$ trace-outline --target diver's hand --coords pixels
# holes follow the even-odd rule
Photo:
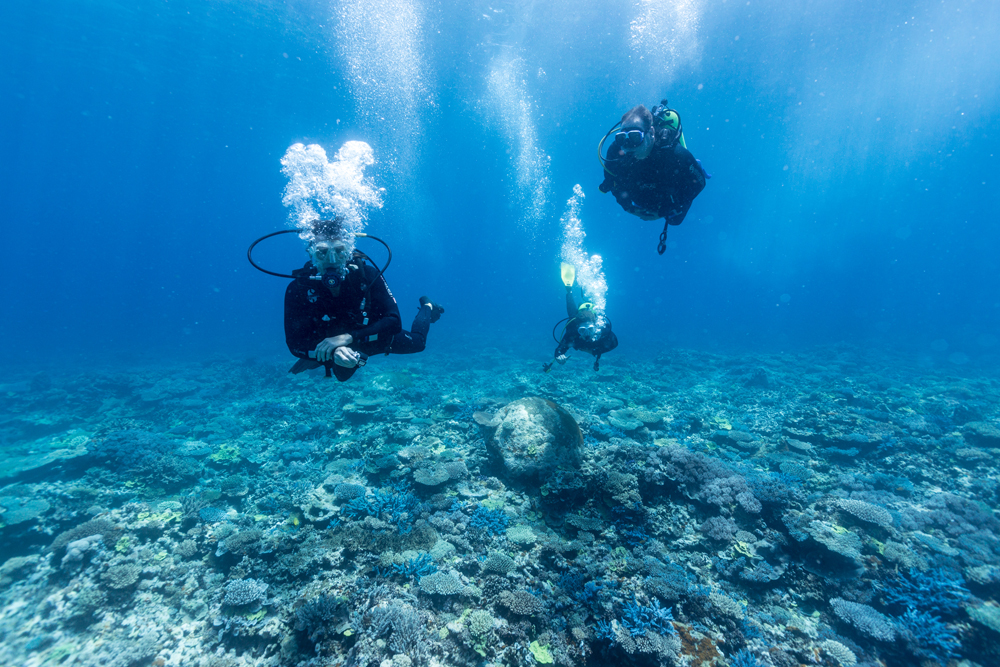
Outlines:
[[[359,363],[360,357],[360,353],[344,346],[336,348],[333,356],[333,360],[336,365],[347,368],[355,368]]]
[[[317,361],[324,362],[330,361],[333,357],[335,350],[340,347],[350,345],[353,341],[351,334],[341,334],[341,335],[330,337],[325,339],[318,344],[315,350]]]
[[[560,355],[555,358],[556,363],[557,361],[560,365],[565,364],[568,359],[569,358],[565,355]]]
[[[639,209],[634,213],[643,220],[648,221],[656,220],[662,217],[654,212]]]

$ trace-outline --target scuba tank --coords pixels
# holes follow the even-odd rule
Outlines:
[[[686,143],[684,139],[681,119],[678,112],[668,107],[668,99],[662,99],[659,105],[654,106],[651,112],[653,119],[653,126],[659,145],[670,148],[678,143],[686,150]]]

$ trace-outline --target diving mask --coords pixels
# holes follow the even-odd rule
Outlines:
[[[624,149],[628,151],[634,151],[641,147],[645,138],[645,133],[642,129],[634,128],[624,128],[615,134],[616,140],[621,141]]]
[[[577,328],[577,332],[580,337],[581,338],[588,341],[593,341],[597,339],[601,333],[599,328],[593,323],[587,323],[589,324],[582,325]]]
[[[315,264],[346,266],[350,251],[346,243],[340,242],[319,241],[310,246],[309,251]]]

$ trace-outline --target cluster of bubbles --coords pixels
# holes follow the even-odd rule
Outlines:
[[[586,236],[580,216],[580,211],[585,195],[581,186],[577,183],[573,189],[574,194],[567,202],[565,211],[560,220],[563,231],[563,242],[561,250],[561,260],[574,266],[576,273],[576,279],[582,290],[586,299],[591,302],[598,313],[598,326],[603,326],[603,316],[606,306],[606,295],[608,287],[602,267],[603,261],[600,255],[589,255],[584,247],[584,240]]]
[[[281,202],[291,209],[289,216],[290,223],[299,230],[301,238],[308,242],[313,239],[312,224],[318,219],[339,218],[350,235],[347,239],[353,248],[353,234],[363,232],[367,211],[371,207],[382,207],[382,190],[375,188],[371,180],[365,177],[364,170],[375,162],[372,148],[366,142],[348,141],[335,154],[333,161],[329,161],[325,150],[317,144],[305,145],[297,143],[289,147],[281,160],[282,172],[288,179]]]
[[[514,176],[516,180],[518,202],[524,213],[523,223],[537,223],[543,219],[550,196],[550,158],[540,148],[532,109],[533,105],[526,91],[526,84],[521,72],[523,63],[520,59],[498,56],[492,61],[487,78],[487,95],[483,105],[486,118],[498,125],[512,152]]]
[[[357,108],[359,124],[369,129],[390,126],[393,130],[382,134],[391,142],[388,166],[396,172],[415,161],[415,153],[421,131],[421,106],[429,96],[422,58],[422,33],[423,19],[420,5],[412,0],[386,0],[375,3],[365,0],[344,0],[340,5],[338,19],[338,43]]]
[[[700,52],[697,36],[701,13],[702,0],[641,0],[637,3],[638,15],[631,21],[629,43],[632,53],[632,66],[637,80],[651,82],[657,90],[669,81],[679,65],[695,60]]]

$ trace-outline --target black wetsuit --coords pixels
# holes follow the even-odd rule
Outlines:
[[[297,278],[286,288],[284,320],[286,343],[291,353],[301,359],[310,359],[309,355],[323,339],[347,333],[354,339],[348,348],[367,355],[383,353],[406,354],[424,351],[431,320],[430,308],[421,306],[409,332],[402,330],[399,309],[384,279],[378,276],[377,269],[356,256],[348,266],[349,271],[335,296],[320,280],[310,279],[318,273],[311,263],[292,273]],[[348,380],[358,368],[341,367],[330,361],[323,364],[341,381]]]
[[[577,350],[588,352],[595,356],[594,371],[598,370],[601,355],[616,348],[618,344],[617,338],[611,329],[610,322],[606,324],[597,340],[587,340],[580,336],[578,332],[577,316],[578,310],[572,292],[567,290],[566,302],[569,319],[561,339],[554,353],[556,357],[563,355],[572,347]]]
[[[666,219],[670,225],[679,225],[683,220],[696,196],[705,188],[706,174],[692,154],[678,142],[666,146],[654,145],[650,155],[643,159],[637,159],[633,153],[623,150],[623,142],[617,137],[607,153],[605,177],[599,188],[602,193],[612,192],[625,211],[637,215],[644,214]]]

